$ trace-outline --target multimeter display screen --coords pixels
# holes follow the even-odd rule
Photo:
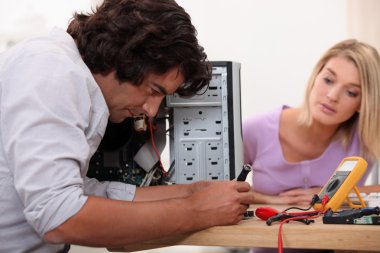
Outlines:
[[[351,172],[355,166],[356,166],[357,162],[356,160],[349,160],[347,161],[346,161],[342,164],[338,170],[339,171],[349,171]]]

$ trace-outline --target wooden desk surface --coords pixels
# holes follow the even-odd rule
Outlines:
[[[351,225],[323,224],[322,218],[319,218],[309,225],[294,221],[283,225],[282,232],[283,248],[326,249],[351,251],[376,251],[380,252],[380,225]],[[200,231],[186,234],[173,236],[166,238],[127,246],[121,249],[108,249],[111,251],[135,251],[177,245],[219,246],[228,247],[266,247],[277,248],[278,240],[279,222],[275,222],[270,226],[266,225],[265,221],[255,217],[250,219],[241,221],[239,224],[228,226],[217,226]],[[284,209],[274,207],[279,211]]]

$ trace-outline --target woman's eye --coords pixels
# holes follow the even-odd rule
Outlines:
[[[331,84],[334,82],[329,78],[325,77],[324,79],[323,77],[324,82],[327,84]]]
[[[357,97],[359,94],[356,92],[355,92],[348,90],[347,93],[349,97]]]

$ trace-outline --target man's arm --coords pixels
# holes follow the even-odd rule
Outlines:
[[[96,197],[90,197],[79,212],[57,228],[45,234],[44,239],[52,243],[67,243],[94,246],[108,247],[126,245],[156,238],[198,230],[217,225],[226,225],[235,224],[241,220],[249,204],[253,202],[253,194],[248,182],[220,181],[213,183],[201,190],[198,190],[186,198],[178,198],[155,201],[135,202],[119,201]],[[154,187],[145,188],[143,195],[135,197],[147,200],[147,196],[153,196],[158,199]],[[186,187],[178,186],[169,187],[171,191],[186,192]],[[163,193],[167,190],[158,186],[157,192]]]
[[[187,197],[198,191],[199,191],[209,186],[214,182],[210,181],[200,181],[190,184],[183,184],[164,186],[160,186],[140,187],[136,189],[136,193],[133,201],[139,202],[142,201],[151,201]]]

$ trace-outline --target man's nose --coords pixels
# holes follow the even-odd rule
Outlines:
[[[163,97],[151,97],[146,100],[142,107],[142,110],[143,108],[145,114],[150,118],[156,116],[157,113],[160,105],[162,101],[165,96],[161,96]]]

